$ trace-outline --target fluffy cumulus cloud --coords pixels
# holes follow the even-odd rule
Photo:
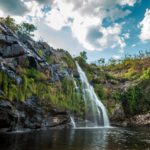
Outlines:
[[[42,23],[47,25],[52,28],[56,30],[60,30],[64,27],[68,26],[71,30],[73,37],[76,38],[83,47],[88,50],[102,50],[106,48],[111,48],[120,47],[120,50],[123,51],[123,49],[126,45],[125,40],[129,38],[128,34],[121,35],[122,25],[114,22],[119,18],[123,18],[131,13],[129,10],[124,10],[121,8],[126,5],[133,6],[137,0],[14,0],[16,1],[10,0],[0,1],[0,7],[2,7],[2,10],[12,13],[18,22],[28,19],[34,23],[38,20],[42,20]],[[113,23],[107,27],[103,27],[103,20],[108,17]],[[44,7],[48,5],[50,7]],[[0,12],[0,16],[1,14],[4,12]],[[22,14],[26,14],[23,17]],[[121,7],[117,7],[120,5]],[[17,6],[12,6],[15,5]],[[11,9],[10,7],[11,4]]]
[[[121,58],[121,56],[117,55],[113,55],[112,58],[116,60],[122,59]]]
[[[134,4],[135,4],[137,0],[118,0],[118,3],[122,5],[125,5],[134,6]]]
[[[121,52],[126,45],[125,40],[129,38],[129,34],[124,34],[126,35],[121,36],[121,25],[115,24],[115,23],[112,25],[108,27],[103,27],[102,24],[104,18],[110,18],[114,23],[116,19],[122,18],[126,16],[131,13],[128,9],[124,11],[120,8],[116,6],[119,5],[123,6],[125,5],[132,6],[135,4],[136,0],[113,0],[115,1],[109,0],[94,0],[96,1],[90,0],[64,0],[60,1],[56,0],[53,9],[47,14],[46,18],[46,22],[48,25],[56,30],[59,30],[68,25],[71,29],[73,36],[81,43],[83,47],[89,50],[102,50],[109,47],[114,48],[118,46],[119,45]],[[70,17],[72,21],[68,21],[70,20]]]
[[[1,17],[2,15],[1,11],[2,12],[6,15],[21,16],[21,17],[26,16],[30,14],[31,14],[32,17],[32,12],[36,10],[37,11],[39,12],[35,15],[38,16],[39,14],[39,13],[44,5],[48,5],[49,6],[53,4],[54,2],[54,0],[0,0],[0,13]]]
[[[24,15],[28,10],[26,6],[22,0],[1,0],[0,3],[0,8],[4,13],[14,15]]]
[[[144,18],[140,23],[139,26],[141,29],[141,31],[140,36],[139,36],[142,41],[150,40],[150,9],[147,9],[145,13]]]

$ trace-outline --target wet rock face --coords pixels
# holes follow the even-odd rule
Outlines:
[[[25,54],[25,49],[18,40],[17,36],[4,25],[0,24],[0,55],[5,58],[8,58],[20,56]]]
[[[34,97],[28,99],[24,102],[15,102],[3,101],[5,100],[0,101],[0,129],[5,128],[6,128],[9,130],[16,130],[24,128],[35,129],[39,128],[52,127],[67,127],[70,121],[69,122],[69,117],[66,111],[64,110],[59,110],[53,107],[48,103],[43,103],[38,100]]]
[[[0,102],[0,128],[8,128],[12,126],[14,126],[16,118],[16,116],[13,110],[13,108],[10,102],[9,101],[5,101],[3,100],[1,101]]]
[[[14,79],[16,85],[19,85],[22,81],[22,75],[19,69],[20,67],[31,68],[44,72],[46,70],[50,77],[47,82],[53,82],[58,81],[62,79],[67,76],[70,76],[72,73],[72,69],[68,69],[67,64],[65,67],[62,57],[67,57],[66,52],[58,51],[54,49],[44,42],[38,42],[34,41],[30,36],[24,35],[20,33],[15,33],[5,25],[0,23],[0,70],[7,74],[10,78]],[[68,118],[68,113],[64,110],[57,109],[51,105],[47,102],[43,101],[42,102],[35,97],[31,97],[24,102],[16,101],[0,100],[0,130],[6,128],[12,130],[20,128],[28,128],[32,129],[48,127],[66,127],[70,121],[69,116]],[[53,56],[54,62],[47,63],[46,56],[51,56],[49,55]],[[0,89],[0,93],[4,98],[6,94]],[[39,50],[42,51],[42,54],[39,53]],[[55,59],[59,59],[56,62]]]

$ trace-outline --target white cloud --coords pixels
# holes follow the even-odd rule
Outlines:
[[[44,7],[35,1],[30,2],[32,1],[25,1],[24,4],[27,8],[29,10],[28,13],[24,14],[26,15],[20,16],[12,16],[18,24],[24,21],[27,22],[31,23],[36,24],[37,21],[40,21],[40,19],[43,19],[45,14],[40,10]],[[30,20],[29,18],[30,16]]]
[[[98,50],[100,51],[106,48],[114,48],[119,47],[122,53],[125,46],[126,46],[125,39],[128,39],[130,35],[129,34],[125,34],[121,36],[122,24],[118,24],[114,23],[108,27],[103,27],[102,24],[104,18],[110,18],[113,23],[116,19],[123,18],[132,12],[128,10],[123,10],[119,7],[115,7],[118,5],[125,6],[123,5],[133,6],[137,0],[43,0],[45,1],[39,0],[24,0],[20,1],[25,4],[24,5],[29,11],[25,15],[16,17],[17,16],[13,16],[18,23],[19,23],[25,20],[30,16],[31,18],[30,23],[36,24],[39,19],[43,25],[47,25],[52,28],[56,30],[60,30],[66,26],[70,27],[72,34],[85,49],[90,50]],[[51,4],[51,11],[45,13],[41,11],[41,10],[45,4]]]
[[[139,27],[141,28],[141,32],[139,36],[139,38],[143,41],[150,40],[150,9],[146,9],[146,10],[143,20],[140,22]]]
[[[0,17],[5,17],[5,15],[3,11],[1,9],[0,11]]]
[[[103,35],[102,38],[101,38],[98,40],[100,45],[100,48],[103,49],[110,47],[114,48],[118,46],[121,48],[122,51],[125,46],[125,43],[123,38],[121,36],[120,38],[121,28],[122,28],[121,25],[117,24],[113,25],[115,26],[107,27],[108,28],[101,27],[101,29],[100,29]]]
[[[0,9],[4,12],[5,12],[6,15],[14,15],[18,16],[25,15],[26,12],[27,14],[28,9],[27,8],[22,0],[1,0],[0,3]]]
[[[68,25],[68,20],[67,16],[66,16],[60,11],[56,8],[55,9],[51,9],[53,10],[49,12],[50,13],[45,16],[47,16],[45,22],[46,20],[46,24],[47,24],[51,27],[56,30],[60,30],[61,28]]]
[[[121,56],[117,55],[113,55],[112,58],[116,60],[122,59],[121,58]]]
[[[134,4],[138,1],[136,0],[118,0],[118,3],[122,5],[125,5],[134,6]]]
[[[53,9],[46,16],[46,23],[51,27],[56,30],[60,30],[61,29],[65,26],[70,26],[73,35],[82,45],[85,49],[92,50],[102,50],[106,48],[111,47],[115,48],[115,47],[119,46],[122,52],[123,49],[126,45],[124,39],[125,38],[130,35],[125,35],[125,37],[121,37],[120,35],[121,31],[121,25],[115,24],[111,26],[106,28],[102,26],[102,22],[105,17],[110,17],[113,21],[119,18],[123,18],[124,17],[130,13],[130,11],[126,10],[127,11],[122,11],[121,9],[114,7],[117,5],[115,4],[126,5],[131,5],[131,1],[120,3],[120,1],[114,0],[115,1],[104,0],[98,1],[100,0],[88,0],[82,1],[84,0],[64,0],[60,1],[56,0]],[[90,41],[89,38],[87,41],[87,35],[88,37],[91,28],[94,28],[92,27],[96,28],[98,34],[102,34],[102,36],[100,37],[96,37],[94,42],[94,39]],[[72,22],[67,21],[70,17],[72,20]]]
[[[127,10],[124,11],[116,7],[114,7],[114,8],[107,12],[107,15],[114,21],[120,18],[123,18],[131,13],[131,11]]]

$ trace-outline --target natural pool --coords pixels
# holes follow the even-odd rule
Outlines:
[[[148,128],[133,129],[121,128],[97,128],[93,129],[69,129],[71,130],[66,129],[60,130],[56,129],[52,130],[44,130],[25,132],[14,133],[0,134],[0,149],[3,150],[150,150],[150,129]]]

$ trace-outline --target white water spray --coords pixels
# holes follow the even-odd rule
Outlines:
[[[109,127],[109,120],[107,114],[107,112],[104,105],[103,104],[97,96],[95,92],[93,87],[89,84],[88,80],[84,72],[81,68],[77,62],[76,63],[77,69],[79,73],[81,82],[82,82],[82,90],[83,98],[85,103],[85,107],[87,111],[85,115],[86,125],[86,127],[101,127],[99,126]]]
[[[76,129],[76,123],[75,125],[74,117],[72,116],[70,116],[71,123],[74,129],[75,127]]]

